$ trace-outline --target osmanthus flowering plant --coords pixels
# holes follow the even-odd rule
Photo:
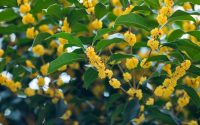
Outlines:
[[[198,125],[200,122],[200,29],[200,0],[0,0],[0,93],[0,124],[7,125],[14,125],[18,124],[23,125],[55,125],[130,125],[134,124],[151,125],[158,125],[162,124],[171,125]]]

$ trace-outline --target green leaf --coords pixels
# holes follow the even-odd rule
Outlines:
[[[51,34],[44,32],[46,33],[39,33],[35,38],[33,42],[32,46],[34,46],[42,42],[43,41],[44,41],[51,36]]]
[[[16,25],[10,24],[12,25],[4,26],[0,26],[0,34],[5,34],[18,33],[25,32],[27,28],[27,26],[25,25]]]
[[[55,4],[55,0],[36,0],[32,1],[31,7],[32,5],[31,10],[34,11],[32,12],[36,14],[37,13],[43,12],[42,11],[42,9],[45,9],[49,7],[50,5]]]
[[[124,59],[133,57],[133,55],[124,54],[118,53],[114,53],[116,54],[112,54],[109,59],[108,62],[109,64],[109,62],[116,61],[116,62],[120,61]]]
[[[61,6],[57,4],[52,4],[54,5],[50,5],[47,9],[47,10],[46,14],[57,18],[60,19],[62,18],[61,12],[62,14]]]
[[[1,73],[4,69],[6,65],[6,59],[4,58],[0,60],[0,71]]]
[[[176,29],[178,30],[175,30],[169,35],[168,40],[170,42],[175,40],[181,37],[185,34],[188,34],[193,36],[197,38],[197,40],[200,40],[200,34],[199,36],[200,32],[200,31],[196,30],[196,31],[185,32],[182,30],[180,29]]]
[[[134,26],[145,30],[148,31],[152,31],[150,30],[157,26],[157,24],[151,23],[146,19],[148,18],[145,18],[136,14],[132,13],[128,13],[130,14],[120,16],[116,19],[115,24],[115,26],[122,25],[124,25],[128,27],[130,26]]]
[[[118,106],[117,107],[112,113],[111,118],[111,125],[114,125],[114,123],[117,117],[118,116],[122,113],[124,108],[124,104],[121,104]]]
[[[185,21],[186,20],[196,22],[194,18],[188,13],[180,10],[178,10],[174,12],[168,19],[168,23],[170,23],[176,21]]]
[[[120,0],[120,2],[122,5],[124,9],[129,5],[129,1],[127,0]]]
[[[200,1],[198,0],[178,0],[177,3],[179,3],[190,2],[191,3],[200,5]]]
[[[70,12],[69,17],[71,18],[68,18],[68,20],[71,26],[72,25],[73,26],[74,25],[81,20],[85,18],[87,18],[87,11],[86,13],[85,9],[74,9]]]
[[[55,34],[48,38],[48,39],[55,38],[62,38],[68,40],[69,45],[70,44],[73,44],[79,47],[85,48],[83,46],[83,44],[79,38],[75,37],[68,33],[62,32],[60,33]]]
[[[150,6],[150,7],[154,9],[158,9],[160,7],[159,0],[144,0],[146,4]]]
[[[13,9],[9,8],[8,9],[4,9],[4,10],[0,12],[0,21],[10,21],[16,19],[19,15],[16,13],[15,13]]]
[[[147,61],[159,61],[157,62],[165,61],[169,61],[168,57],[165,55],[160,55],[156,56],[153,56],[148,58]]]
[[[187,32],[187,33],[197,38],[198,41],[200,41],[200,31],[198,30],[194,31]]]
[[[98,72],[94,69],[90,67],[91,68],[88,68],[86,72],[85,72],[83,77],[84,81],[84,87],[87,89],[91,86],[94,81],[98,78]]]
[[[77,61],[84,60],[84,57],[82,55],[73,53],[63,53],[63,54],[51,62],[50,63],[48,71],[48,73],[52,73],[54,72],[58,69],[64,65],[73,63]]]
[[[152,107],[147,107],[147,109],[149,113],[149,117],[154,120],[158,120],[161,121],[166,124],[167,123],[171,125],[180,125],[181,123],[181,122],[175,115],[170,112],[166,110],[161,109],[163,110],[161,110],[154,106],[150,106]]]
[[[10,7],[14,7],[17,6],[17,0],[1,0],[0,3],[0,7],[6,6]]]
[[[95,14],[96,18],[100,19],[101,18],[108,12],[105,6],[104,4],[103,6],[103,4],[99,2],[95,7]]]
[[[140,107],[139,101],[136,99],[132,99],[134,100],[129,101],[126,105],[124,110],[123,113],[124,124],[127,124],[134,118],[138,115]]]
[[[135,6],[132,11],[138,13],[145,15],[149,15],[151,12],[150,8],[149,8],[146,6]]]
[[[195,66],[196,65],[191,65],[188,71],[189,72],[196,75],[200,76],[200,68]]]
[[[193,43],[189,40],[185,39],[180,39],[182,40],[178,40],[172,43],[175,43],[177,46],[181,51],[185,51],[190,57],[192,59],[194,60],[192,61],[196,61],[200,60],[200,52],[199,54],[200,50],[200,47],[197,45]]]
[[[113,31],[113,30],[109,28],[105,28],[103,29],[99,29],[96,34],[96,35],[93,40],[94,41],[98,40],[105,34]]]
[[[180,89],[184,89],[190,97],[191,101],[199,108],[200,108],[200,98],[196,91],[192,88],[188,86],[184,85],[177,85],[177,88]]]
[[[114,38],[112,39],[104,39],[99,41],[96,45],[96,50],[98,51],[105,48],[110,45],[114,43],[119,43],[124,42],[124,40],[120,38]]]
[[[170,34],[168,38],[169,43],[170,42],[175,40],[181,37],[184,33],[185,32],[180,29],[176,29],[178,30],[175,30],[171,33]]]

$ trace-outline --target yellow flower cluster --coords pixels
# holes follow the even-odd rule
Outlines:
[[[191,4],[189,2],[185,2],[183,5],[184,10],[187,10],[185,11],[190,10],[192,9],[192,8]]]
[[[172,74],[171,68],[171,64],[168,64],[164,66],[163,69],[164,71],[168,73],[169,76],[173,75]]]
[[[182,94],[181,92],[181,97],[179,97],[177,103],[178,103],[178,107],[181,108],[182,108],[188,104],[190,99],[190,98],[186,92],[184,90]]]
[[[136,68],[139,62],[137,58],[133,57],[129,59],[126,59],[126,63],[125,64],[128,70],[129,69],[130,70]]]
[[[200,76],[196,77],[197,78],[192,78],[188,76],[186,76],[183,81],[184,81],[185,84],[195,89],[199,88],[200,84]]]
[[[44,49],[44,47],[42,45],[38,44],[32,48],[32,52],[36,55],[39,56],[43,56],[45,52]]]
[[[23,24],[34,24],[35,23],[35,19],[32,14],[28,13],[27,14],[23,16],[22,20]]]
[[[133,121],[137,124],[135,125],[140,125],[145,119],[145,118],[144,114],[142,114],[137,118],[135,118],[131,121]]]
[[[60,117],[64,120],[67,120],[71,117],[72,113],[70,110],[66,110],[62,117]]]
[[[151,30],[151,37],[154,39],[156,39],[162,36],[164,33],[162,29],[154,28],[155,29]]]
[[[98,2],[98,0],[83,0],[83,4],[87,9],[86,10],[88,14],[94,14],[94,8],[95,6]]]
[[[17,90],[21,89],[21,83],[19,82],[14,82],[13,80],[9,79],[5,76],[1,74],[0,75],[0,85],[5,86],[11,90],[11,91],[15,93],[16,91],[17,93]]]
[[[142,99],[143,95],[142,90],[140,89],[129,88],[129,90],[127,92],[128,95],[132,97],[137,97],[140,101]]]
[[[89,59],[91,65],[95,67],[97,69],[99,77],[100,78],[102,79],[106,77],[106,69],[105,65],[101,60],[101,59],[96,53],[93,47],[88,47],[86,50],[86,54]]]
[[[113,14],[116,16],[124,15],[130,13],[134,7],[133,5],[129,5],[127,8],[126,7],[124,11],[122,5],[120,2],[120,0],[112,0],[111,2],[114,7],[113,10]]]
[[[189,22],[185,22],[184,21],[183,26],[184,31],[188,31],[186,32],[191,31],[192,31],[196,29],[196,28],[195,24],[193,24]]]
[[[157,49],[158,49],[159,44],[158,40],[152,39],[151,39],[147,42],[147,46],[149,46],[153,51]]]
[[[44,86],[45,82],[44,78],[43,77],[39,77],[38,79],[38,83],[37,83],[39,87],[40,87]]]
[[[123,77],[124,81],[129,82],[132,78],[131,74],[127,72],[125,72],[124,74],[123,72]]]
[[[93,29],[97,30],[102,28],[103,24],[101,20],[95,19],[91,24]]]
[[[187,125],[199,125],[197,121],[193,120],[192,120],[188,122]]]
[[[52,102],[55,103],[56,103],[60,100],[58,99],[63,99],[64,97],[63,92],[61,90],[54,88],[48,88],[46,92],[45,90],[45,94],[51,97],[52,98]]]
[[[156,96],[166,98],[166,99],[170,97],[170,96],[173,92],[178,80],[179,79],[185,75],[186,71],[187,70],[189,69],[191,64],[190,60],[185,60],[185,61],[181,63],[181,65],[176,67],[175,71],[173,72],[171,77],[164,80],[163,85],[158,86],[155,90],[154,93]]]
[[[69,33],[71,33],[71,29],[67,20],[67,18],[65,18],[63,22],[63,26],[61,27],[61,31]]]
[[[141,85],[145,82],[147,78],[145,77],[141,77],[139,81],[140,86]]]
[[[126,31],[128,32],[125,32],[124,37],[124,39],[131,47],[135,45],[134,44],[136,43],[136,35],[130,32],[131,31]]]
[[[35,67],[31,61],[30,60],[26,60],[25,62],[27,67],[30,68],[35,68]]]
[[[120,88],[121,84],[120,81],[119,81],[115,78],[111,78],[113,79],[109,80],[109,84],[114,88],[116,89]]]
[[[50,34],[54,34],[53,30],[49,29],[49,26],[45,24],[39,26],[39,31],[42,32],[46,32]]]
[[[36,32],[34,27],[30,27],[32,28],[28,28],[26,32],[26,37],[31,39],[35,39],[34,38],[38,33],[37,29]]]
[[[4,54],[4,50],[2,49],[0,49],[0,56],[1,58]]]
[[[147,63],[147,58],[145,58],[141,61],[140,66],[145,69],[151,67],[152,63],[153,62],[149,61]]]
[[[25,89],[24,92],[27,96],[34,96],[35,94],[35,90],[29,87]]]
[[[154,99],[152,98],[150,98],[146,101],[146,105],[153,105],[154,103]]]
[[[49,63],[48,63],[46,64],[45,64],[40,67],[40,71],[42,74],[43,75],[47,75],[49,66]]]

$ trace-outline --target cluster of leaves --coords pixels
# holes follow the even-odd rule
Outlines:
[[[192,42],[190,37],[185,38],[182,36],[193,36],[198,41],[200,41],[200,23],[199,19],[200,12],[195,9],[200,4],[200,0],[174,0],[174,7],[178,8],[168,19],[167,23],[162,27],[165,31],[165,35],[161,38],[159,48],[164,47],[171,48],[168,54],[159,54],[160,50],[156,50],[155,53],[149,53],[150,48],[147,45],[151,30],[159,26],[156,20],[156,16],[159,10],[162,6],[162,0],[119,0],[124,10],[131,5],[135,5],[131,12],[125,15],[116,16],[113,12],[114,7],[111,0],[99,0],[94,9],[94,14],[88,14],[87,9],[80,0],[30,0],[31,9],[30,13],[34,16],[36,20],[34,24],[22,24],[23,15],[19,11],[19,6],[16,0],[0,0],[0,47],[4,50],[4,54],[0,59],[0,73],[8,76],[11,75],[12,80],[21,82],[22,86],[18,91],[14,93],[0,83],[0,123],[7,124],[43,124],[47,125],[56,124],[78,124],[82,125],[95,124],[115,124],[124,125],[134,123],[133,119],[139,117],[141,106],[145,104],[145,119],[141,124],[184,124],[190,120],[200,120],[200,98],[198,94],[200,85],[195,89],[184,84],[180,78],[175,90],[183,90],[190,96],[190,103],[181,111],[176,111],[177,100],[177,96],[173,95],[167,100],[155,97],[153,92],[157,85],[161,85],[164,80],[168,75],[165,71],[161,70],[163,64],[172,64],[172,71],[185,60],[190,60],[192,64],[186,75],[195,78],[200,76],[200,44]],[[136,80],[144,75],[148,77],[141,87],[143,97],[140,101],[136,98],[130,99],[128,95],[121,90],[114,89],[110,86],[107,78],[102,80],[98,78],[98,71],[94,68],[90,66],[85,51],[88,46],[93,46],[98,55],[100,55],[106,64],[120,81],[123,81],[120,65],[125,70],[124,63],[126,59],[134,56],[139,56],[144,49],[147,50],[147,61],[153,62],[153,66],[147,70],[139,66],[131,73]],[[23,90],[28,87],[33,87],[31,82],[39,76],[49,78],[50,82],[46,87],[52,86],[60,90],[64,94],[64,98],[59,100],[56,104],[52,102],[52,98],[43,94],[39,93],[38,87],[36,87],[37,94],[31,97],[27,97]],[[47,32],[40,32],[32,39],[26,37],[26,29],[33,26],[39,31],[39,27],[45,24],[55,31],[51,34]],[[137,35],[137,41],[130,51],[128,46],[123,37],[123,33],[128,30]],[[58,41],[59,37],[68,41],[64,46],[63,50],[68,50],[59,55],[57,53],[57,48],[52,48],[51,41]],[[45,54],[39,57],[32,53],[32,48],[39,44],[44,46],[45,50]],[[70,76],[70,80],[61,86],[54,85],[56,80],[64,73]],[[96,19],[101,20],[103,24],[102,28],[97,30],[90,28],[90,23]],[[61,29],[63,21],[66,17],[71,29],[71,33],[62,32]],[[191,31],[184,30],[183,23],[186,21],[195,25],[196,29]],[[48,74],[44,75],[40,69],[43,65],[49,63]],[[155,99],[154,105],[146,106],[145,101],[150,97]],[[185,2],[190,2],[191,9],[188,11],[181,9]],[[172,108],[168,110],[163,106],[169,101],[173,104]],[[25,64],[28,59],[34,64],[35,68],[30,68]],[[66,111],[71,111],[72,114],[68,113],[69,119],[66,115]],[[68,67],[63,70],[58,70],[64,66]],[[128,90],[126,83],[123,87]],[[40,20],[39,15],[43,16]],[[109,27],[112,22],[113,26]],[[105,38],[105,34],[109,37]]]

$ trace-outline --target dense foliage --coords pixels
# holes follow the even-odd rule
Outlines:
[[[171,125],[198,125],[200,122],[200,29],[200,0],[0,0],[0,124],[7,125],[36,125],[60,125],[64,124],[69,125],[127,125],[131,124],[154,125],[166,124]]]

